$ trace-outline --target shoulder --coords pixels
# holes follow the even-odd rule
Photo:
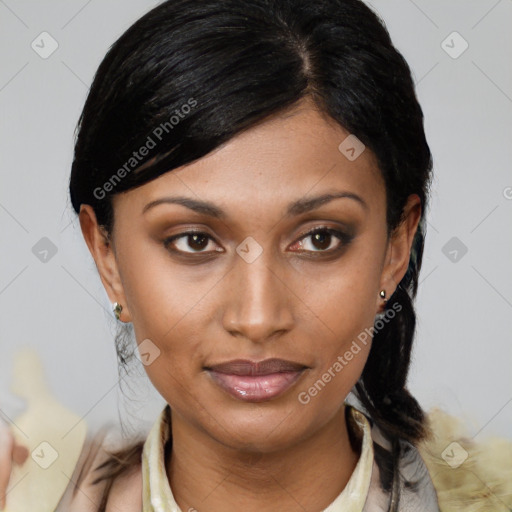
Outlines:
[[[110,490],[106,504],[106,512],[115,512],[119,511],[128,512],[142,512],[142,473],[141,466],[137,466],[130,471],[118,477],[114,482]]]
[[[433,436],[420,445],[421,454],[432,476],[441,507],[446,510],[464,510],[470,501],[475,510],[512,510],[512,440],[497,436],[476,439],[471,435],[467,417],[453,415],[439,408],[432,408],[429,412],[429,421]]]
[[[140,438],[129,440],[121,440],[119,433],[110,426],[105,426],[98,431],[87,436],[78,462],[64,494],[55,512],[142,512],[142,482],[141,457],[144,440]]]
[[[427,466],[418,448],[407,441],[400,441],[401,447],[401,452],[399,468],[400,478],[400,510],[407,511],[424,510],[439,511],[439,505],[437,492]]]
[[[433,512],[439,512],[439,505],[436,490],[427,467],[418,448],[409,442],[401,439],[392,444],[382,433],[375,423],[372,428],[372,435],[374,451],[374,466],[372,474],[371,491],[368,498],[366,511],[395,510],[401,512],[414,512],[418,510]]]

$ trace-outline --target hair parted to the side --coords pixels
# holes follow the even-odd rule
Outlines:
[[[403,208],[410,193],[420,196],[422,207],[422,221],[417,231],[408,271],[385,306],[390,309],[397,301],[403,308],[376,333],[366,366],[354,392],[372,419],[391,440],[419,441],[426,433],[425,418],[421,407],[405,388],[415,330],[414,298],[416,294],[424,241],[424,223],[433,162],[424,131],[422,110],[417,100],[410,69],[401,54],[396,50],[381,19],[360,0],[173,0],[162,3],[143,16],[112,45],[98,69],[79,120],[69,188],[72,206],[78,214],[82,202],[93,206],[100,225],[110,234],[115,222],[111,199],[115,194],[141,185],[164,173],[202,157],[242,131],[292,106],[307,95],[319,109],[361,140],[375,155],[385,183],[387,205],[386,218],[389,237],[402,220]],[[123,330],[116,340],[121,362],[129,360]],[[143,146],[145,155],[132,153]]]

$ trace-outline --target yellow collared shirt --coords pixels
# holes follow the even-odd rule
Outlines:
[[[168,413],[168,406],[166,406],[151,429],[144,445],[142,457],[143,501],[143,512],[183,512],[175,501],[167,476],[164,454],[164,448],[170,434],[170,425]],[[362,512],[370,487],[374,457],[373,444],[370,425],[366,417],[354,407],[347,405],[353,424],[359,428],[362,440],[360,457],[352,474],[345,488],[323,512]]]

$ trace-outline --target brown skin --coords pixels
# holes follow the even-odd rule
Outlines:
[[[215,512],[322,511],[346,486],[360,455],[351,448],[344,416],[344,400],[362,373],[370,348],[370,343],[306,406],[298,401],[298,394],[312,386],[348,349],[359,333],[373,326],[375,314],[384,307],[378,291],[385,289],[389,298],[407,270],[412,241],[422,212],[418,195],[411,195],[405,208],[405,220],[388,240],[385,221],[386,203],[384,183],[373,154],[367,149],[354,161],[349,161],[337,148],[349,133],[305,100],[296,109],[256,125],[198,161],[169,172],[144,185],[114,197],[115,228],[110,240],[106,239],[90,206],[82,205],[79,217],[83,233],[111,301],[123,304],[121,322],[133,322],[138,343],[148,337],[162,352],[146,369],[150,380],[172,409],[173,451],[166,465],[171,486],[180,509]],[[262,403],[247,403],[232,397],[219,388],[202,367],[238,358],[260,360],[273,357],[295,361],[309,367],[291,389],[277,398]],[[160,204],[141,214],[144,206],[157,198],[179,195],[210,201],[227,213],[224,219],[216,219],[176,204]],[[307,213],[285,216],[286,207],[293,201],[336,191],[348,191],[361,197],[367,207],[350,198],[335,199]],[[354,239],[347,244],[333,235],[319,242],[304,233],[320,226],[353,231]],[[238,245],[250,235],[264,250],[256,260],[249,264],[235,252]],[[186,235],[169,246],[186,252],[182,257],[165,248],[163,239],[193,228],[212,236],[196,243]]]

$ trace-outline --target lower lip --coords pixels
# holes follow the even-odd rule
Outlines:
[[[244,376],[220,373],[209,369],[209,372],[213,379],[218,385],[232,396],[243,401],[252,402],[263,402],[278,397],[290,388],[302,375],[303,371],[277,373],[257,376]]]

